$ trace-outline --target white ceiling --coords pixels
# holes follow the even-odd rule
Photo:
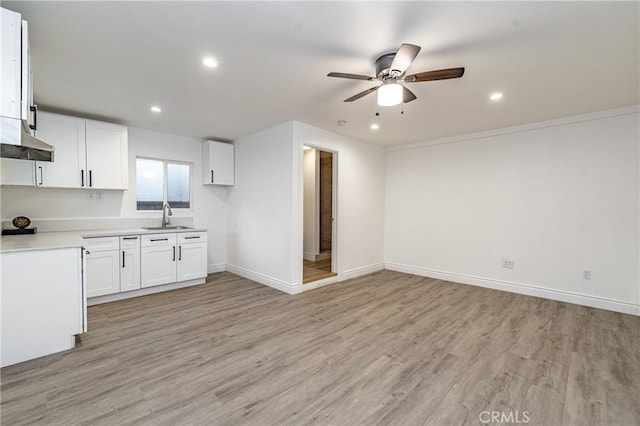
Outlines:
[[[289,120],[297,120],[357,139],[388,146],[509,126],[639,103],[640,2],[409,2],[17,2],[3,1],[3,7],[21,12],[29,20],[36,102],[44,108],[112,120],[130,125],[197,137],[232,140]],[[373,62],[380,54],[398,49],[403,42],[423,46],[407,73],[462,66],[467,70],[461,79],[410,84],[419,99],[407,105],[403,116],[400,107],[380,108],[381,116],[375,118],[376,98],[373,94],[353,103],[342,103],[345,98],[374,85],[370,82],[325,77],[331,71],[373,75]],[[205,53],[220,61],[218,69],[205,69],[200,62]],[[490,92],[504,91],[504,99],[497,104],[487,100]],[[148,110],[153,103],[161,106],[164,112],[155,115]],[[374,132],[368,127],[376,121],[381,128]],[[347,126],[338,126],[337,120],[347,120]]]

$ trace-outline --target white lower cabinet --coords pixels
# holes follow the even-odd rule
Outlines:
[[[142,267],[141,272],[142,280],[141,287],[145,288],[165,284],[176,282],[176,249],[174,243],[170,245],[142,247],[141,253],[142,261]]]
[[[87,298],[116,293],[120,291],[119,241],[118,237],[101,237],[85,239],[87,294]]]
[[[177,282],[206,277],[207,273],[207,254],[206,233],[186,233],[178,235],[177,249],[178,251],[177,274]]]
[[[141,262],[142,266],[142,288],[202,278],[207,276],[207,248],[205,232],[190,232],[175,234],[155,234],[142,236]]]
[[[141,261],[140,240],[140,236],[122,236],[120,239],[120,255],[121,259],[120,272],[120,291],[122,292],[134,290],[141,288]]]
[[[96,297],[142,289],[156,286],[205,278],[207,274],[207,232],[170,233],[101,237],[85,238],[87,266],[87,298]]]

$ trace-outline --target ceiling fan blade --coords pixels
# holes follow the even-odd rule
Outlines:
[[[421,48],[422,47],[410,44],[402,44],[400,48],[396,53],[390,68],[392,71],[395,70],[401,74],[405,72],[410,65],[418,54]]]
[[[361,92],[345,100],[344,102],[352,102],[361,98],[376,91],[381,86],[376,86]]]
[[[326,76],[333,77],[361,80],[371,81],[375,79],[376,78],[372,77],[361,75],[345,73],[331,72]]]
[[[459,68],[455,68],[430,71],[419,73],[407,76],[403,80],[409,83],[416,82],[432,81],[438,80],[459,78],[463,76],[465,70],[464,66]]]
[[[410,90],[403,86],[403,101],[404,103],[408,103],[418,98],[417,97],[411,90]]]

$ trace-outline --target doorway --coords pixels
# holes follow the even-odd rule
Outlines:
[[[337,275],[335,271],[335,255],[334,251],[335,243],[334,227],[335,207],[335,186],[334,177],[335,153],[308,146],[304,146],[303,159],[303,219],[304,223],[303,248],[303,285]]]

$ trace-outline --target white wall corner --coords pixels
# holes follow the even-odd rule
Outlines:
[[[301,287],[298,285],[290,284],[281,280],[243,268],[234,265],[228,264],[226,266],[226,270],[234,274],[273,288],[288,294],[297,294],[301,292]]]
[[[227,265],[224,263],[221,263],[217,264],[209,264],[207,270],[208,274],[223,272],[227,270]]]
[[[340,281],[342,281],[354,278],[376,272],[380,271],[386,268],[384,262],[376,263],[344,271],[340,273]]]

